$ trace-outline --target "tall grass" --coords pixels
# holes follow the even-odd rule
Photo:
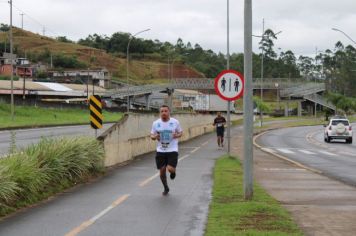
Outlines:
[[[91,176],[104,170],[103,164],[104,150],[100,142],[92,138],[82,137],[75,138],[43,139],[39,143],[0,159],[0,217],[20,207],[35,203],[78,182],[83,181]]]
[[[0,128],[21,127],[35,127],[47,125],[77,124],[90,124],[89,115],[89,110],[82,109],[66,108],[62,109],[50,108],[46,108],[30,106],[15,106],[15,116],[13,121],[11,118],[11,108],[9,104],[5,104],[0,100]],[[104,122],[116,122],[120,120],[123,114],[119,112],[109,112],[104,110],[103,112]]]

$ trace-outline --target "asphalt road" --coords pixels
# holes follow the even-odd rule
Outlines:
[[[31,129],[22,129],[10,131],[0,131],[0,156],[8,153],[10,146],[12,138],[11,137],[13,132],[15,139],[15,143],[17,148],[23,148],[31,144],[39,142],[41,138],[45,137],[50,138],[56,138],[64,136],[95,136],[95,131],[88,125],[81,125],[79,126],[62,126],[45,128]],[[113,124],[104,124],[102,129],[98,130],[98,135],[105,131],[108,128]]]
[[[208,208],[211,197],[212,176],[215,160],[226,152],[217,149],[215,134],[208,134],[184,143],[180,145],[180,152],[176,180],[167,179],[171,190],[169,196],[162,196],[163,188],[157,173],[155,166],[153,153],[141,156],[135,161],[126,166],[113,170],[106,176],[93,183],[76,188],[57,197],[44,204],[27,210],[0,222],[0,235],[22,236],[61,235],[125,235],[168,235],[172,236],[193,235],[203,235],[208,212]],[[234,127],[231,134],[235,133],[242,128]]]
[[[342,140],[329,143],[325,143],[323,136],[324,127],[320,126],[314,126],[310,127],[305,127],[289,128],[272,131],[265,134],[258,138],[257,141],[266,151],[276,153],[298,162],[304,165],[320,171],[325,175],[343,182],[349,185],[356,186],[356,149],[355,134],[353,144],[347,144]],[[354,123],[352,127],[356,127]]]

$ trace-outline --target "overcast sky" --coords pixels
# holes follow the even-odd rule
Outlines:
[[[13,16],[14,25],[21,26],[21,11],[25,12],[24,21],[24,29],[38,33],[42,33],[43,24],[47,29],[45,35],[54,36],[66,36],[74,41],[94,33],[110,35],[115,32],[120,31],[133,33],[151,27],[151,31],[143,33],[140,37],[148,39],[157,39],[174,43],[180,37],[186,42],[190,41],[193,46],[196,42],[206,49],[212,49],[216,52],[226,52],[226,0],[85,0],[13,0],[14,5]],[[262,32],[262,19],[265,18],[266,28],[270,28],[276,32],[282,31],[276,42],[276,51],[280,48],[284,51],[289,49],[298,54],[313,55],[317,46],[318,50],[333,49],[335,43],[339,40],[346,44],[352,44],[352,42],[339,32],[332,31],[331,27],[340,28],[356,41],[356,0],[253,0],[253,32],[259,36]],[[231,52],[243,52],[243,0],[230,0],[230,10]],[[6,0],[0,0],[0,22],[9,24],[9,5]],[[254,51],[258,50],[257,39],[254,39]]]

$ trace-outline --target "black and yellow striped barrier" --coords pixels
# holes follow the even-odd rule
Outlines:
[[[90,95],[90,119],[91,127],[94,129],[101,129],[102,127],[103,116],[102,113],[102,105],[100,96],[96,95],[92,95],[91,97]]]

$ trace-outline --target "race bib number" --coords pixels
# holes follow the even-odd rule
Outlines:
[[[173,134],[171,130],[165,130],[161,132],[160,133],[160,141],[163,148],[168,148],[169,145],[173,138]]]
[[[224,125],[220,123],[221,124],[217,124],[217,127],[222,127]]]

